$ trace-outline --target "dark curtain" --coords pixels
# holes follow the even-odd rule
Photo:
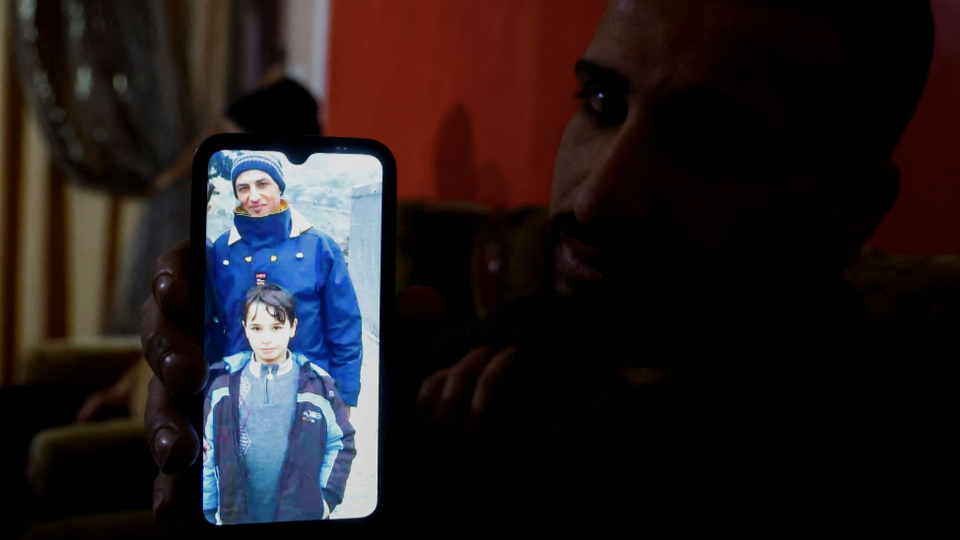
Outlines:
[[[137,333],[140,307],[151,292],[149,279],[155,260],[172,244],[189,237],[189,167],[184,167],[201,135],[208,133],[230,100],[256,87],[261,79],[280,59],[280,3],[246,0],[10,0],[14,48],[23,87],[34,108],[56,163],[67,172],[68,181],[117,196],[146,197],[146,209],[126,258],[118,262],[120,270],[105,330],[109,334]]]
[[[178,2],[142,1],[17,0],[11,3],[14,13],[14,48],[22,80],[56,162],[67,172],[70,181],[116,194],[146,194],[152,181],[183,148],[197,129],[189,112],[183,52],[178,41]]]

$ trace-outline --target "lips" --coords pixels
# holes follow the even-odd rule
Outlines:
[[[608,255],[605,249],[587,245],[580,241],[561,232],[559,236],[560,240],[560,269],[564,277],[570,280],[591,283],[602,283],[608,278],[605,268]]]

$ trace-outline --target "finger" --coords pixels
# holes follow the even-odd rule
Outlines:
[[[429,377],[422,383],[416,403],[416,409],[421,416],[431,415],[434,411],[446,384],[446,379],[452,368],[445,368],[435,373]]]
[[[183,327],[178,325],[164,314],[152,299],[148,299],[144,304],[141,311],[141,341],[144,357],[156,375],[169,391],[176,395],[194,395],[202,389],[207,380],[208,368],[199,345],[187,332]]]
[[[160,472],[155,480],[153,491],[153,512],[158,522],[171,523],[176,520],[177,508],[176,502],[177,489],[177,477]]]
[[[169,315],[185,313],[189,306],[188,273],[187,269],[190,241],[186,240],[175,245],[167,251],[158,259],[154,269],[152,285],[154,299],[162,312]]]
[[[184,409],[190,405],[188,401],[174,402],[158,378],[154,377],[150,382],[144,420],[147,439],[156,463],[162,472],[170,474],[181,472],[195,462],[200,450],[200,444],[197,434],[188,419]]]
[[[436,418],[439,423],[448,423],[450,428],[459,428],[467,413],[473,396],[476,383],[484,369],[493,357],[491,347],[482,347],[473,350],[452,368],[447,378],[436,409]]]
[[[488,409],[491,399],[499,388],[499,384],[503,379],[505,374],[512,366],[517,352],[515,348],[508,348],[497,354],[486,367],[478,380],[471,404],[471,415],[475,418],[479,418]]]
[[[187,528],[183,527],[192,519],[195,521],[199,518],[200,500],[199,490],[192,488],[189,474],[182,474],[172,475],[160,472],[155,480],[153,492],[153,511],[156,520],[165,533],[185,532]],[[173,533],[163,537],[173,537]]]

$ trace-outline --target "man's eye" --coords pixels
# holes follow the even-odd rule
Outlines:
[[[592,117],[602,126],[614,126],[622,124],[626,120],[627,110],[626,98],[618,93],[596,88],[587,87],[576,95],[581,101],[584,111]]]

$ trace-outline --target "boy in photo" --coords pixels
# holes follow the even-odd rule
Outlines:
[[[347,419],[346,408],[329,375],[306,357],[288,349],[289,341],[297,332],[296,301],[290,293],[277,285],[265,284],[249,289],[243,307],[243,327],[251,349],[223,359],[224,371],[208,388],[204,411],[203,506],[205,516],[211,523],[224,524],[327,519],[335,507],[341,503],[352,462],[355,457],[354,430]]]

